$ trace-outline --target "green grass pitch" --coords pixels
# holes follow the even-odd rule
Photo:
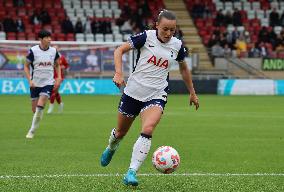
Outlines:
[[[224,96],[200,95],[200,109],[196,112],[188,103],[188,95],[170,95],[164,114],[153,136],[150,154],[144,163],[140,171],[138,188],[127,187],[122,184],[122,178],[128,167],[133,145],[140,132],[140,121],[138,117],[129,133],[122,142],[110,165],[105,168],[101,167],[99,161],[101,153],[105,149],[111,129],[116,126],[117,107],[120,96],[62,96],[65,106],[64,113],[47,115],[46,112],[33,140],[24,139],[30,126],[32,117],[29,96],[0,96],[0,191],[127,191],[259,191],[284,191],[284,97],[278,96]],[[165,175],[157,175],[158,173],[151,164],[151,156],[155,149],[162,145],[170,145],[177,149],[181,158],[180,168],[173,174]]]

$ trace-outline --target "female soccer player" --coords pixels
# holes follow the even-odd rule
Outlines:
[[[136,117],[140,114],[142,125],[141,134],[134,145],[129,169],[123,180],[124,184],[128,185],[137,186],[138,182],[136,174],[143,162],[146,158],[150,149],[152,135],[155,128],[160,120],[167,101],[168,83],[168,77],[170,65],[176,61],[179,63],[180,72],[190,94],[189,99],[190,105],[194,104],[197,110],[199,106],[198,98],[195,92],[192,81],[191,74],[184,60],[185,56],[184,49],[182,42],[173,36],[176,29],[176,17],[174,13],[164,9],[159,15],[156,25],[157,30],[148,30],[136,35],[130,37],[127,43],[123,44],[115,50],[114,54],[115,72],[113,82],[119,87],[126,85],[118,107],[118,120],[117,127],[112,130],[110,136],[108,145],[101,157],[101,166],[107,166],[110,162],[113,155],[118,147],[119,143],[128,131]],[[135,67],[128,80],[127,85],[125,84],[122,69],[122,55],[132,49],[136,49],[138,54]]]
[[[51,94],[49,107],[47,113],[50,114],[53,112],[54,106],[54,101],[56,100],[59,105],[59,107],[58,112],[61,113],[63,112],[64,103],[62,101],[61,94],[60,96],[59,89],[60,87],[56,88],[58,89],[53,89]],[[61,71],[61,75],[62,81],[64,80],[64,76],[65,76],[69,67],[69,65],[64,55],[60,54],[59,61],[59,63]],[[54,75],[55,80],[58,76],[55,69],[54,74]],[[53,47],[57,49],[58,52],[59,50],[60,49],[56,46]]]
[[[50,46],[51,37],[51,33],[45,30],[41,30],[38,35],[41,44],[31,47],[27,56],[27,60],[24,67],[25,74],[29,82],[30,88],[30,93],[32,104],[32,110],[34,114],[31,127],[26,136],[26,138],[31,139],[34,137],[35,130],[39,127],[39,123],[42,118],[43,114],[43,110],[46,103],[53,89],[58,89],[61,81],[61,70],[58,61],[59,55],[56,49]],[[54,66],[55,66],[58,76],[55,82],[54,75]],[[32,73],[30,73],[30,66],[32,69]]]

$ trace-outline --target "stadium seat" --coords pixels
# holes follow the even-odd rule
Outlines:
[[[55,34],[56,36],[56,40],[59,41],[65,41],[66,40],[65,35],[64,33],[59,33]]]
[[[113,35],[111,34],[105,34],[105,41],[108,42],[113,42],[114,40],[113,39]]]
[[[88,33],[84,36],[86,37],[86,41],[90,42],[88,41],[94,41],[94,35],[92,33]]]
[[[116,1],[110,1],[110,9],[114,10],[118,9],[118,2]]]
[[[6,33],[1,31],[0,32],[0,40],[5,40],[6,38]]]
[[[106,9],[102,11],[104,11],[104,17],[108,18],[112,18],[113,16],[112,14],[112,10],[110,9]]]
[[[99,18],[103,18],[104,17],[103,14],[103,10],[101,9],[97,9],[99,10],[95,10],[94,13],[95,17]]]
[[[114,9],[114,18],[119,18],[121,14],[121,10],[120,9],[116,9],[115,11]]]
[[[103,42],[104,40],[104,35],[102,34],[95,34],[95,41],[98,42]]]
[[[22,32],[19,32],[17,35],[17,40],[25,40],[26,38],[26,33]]]
[[[75,39],[75,35],[72,33],[67,33],[66,36],[66,41],[74,41]]]
[[[7,40],[16,40],[16,33],[14,32],[8,32],[6,35]]]
[[[108,9],[109,9],[109,2],[105,0],[101,1],[101,9],[105,10]]]
[[[98,1],[92,1],[92,6],[93,10],[97,10],[100,9],[100,2]]]
[[[77,33],[76,36],[76,41],[85,41],[84,34],[82,33]]]
[[[120,34],[114,34],[114,41],[117,42],[122,42],[123,40],[123,36]]]

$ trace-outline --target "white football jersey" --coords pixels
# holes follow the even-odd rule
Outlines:
[[[42,48],[38,45],[31,47],[27,56],[27,61],[31,63],[32,72],[31,73],[31,79],[34,83],[36,87],[43,87],[47,85],[54,85],[55,82],[54,77],[54,65],[55,61],[59,58],[59,55],[57,51],[54,47],[50,47],[46,50],[40,49]]]
[[[172,37],[170,41],[166,43],[161,42],[158,38],[156,30],[147,30],[142,33],[132,36],[128,40],[132,48],[137,50],[137,57],[136,64],[133,68],[133,73],[128,77],[127,85],[124,90],[125,94],[135,99],[143,102],[148,101],[154,99],[161,99],[166,101],[167,98],[168,88],[169,73],[170,65],[175,64],[179,61],[183,61],[185,56],[184,48],[181,41],[175,37]]]

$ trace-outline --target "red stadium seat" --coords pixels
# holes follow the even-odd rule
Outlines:
[[[56,36],[56,40],[59,41],[65,41],[66,40],[65,35],[64,33],[59,33],[55,34]]]
[[[73,33],[68,33],[66,36],[66,40],[69,41],[74,41],[75,39],[75,37]]]
[[[27,40],[36,40],[37,38],[36,39],[37,35],[35,33],[31,32],[32,33],[27,33]]]
[[[7,40],[16,40],[16,33],[14,32],[8,32],[6,35]]]
[[[22,32],[19,32],[17,35],[17,39],[20,40],[26,40],[26,33]]]

